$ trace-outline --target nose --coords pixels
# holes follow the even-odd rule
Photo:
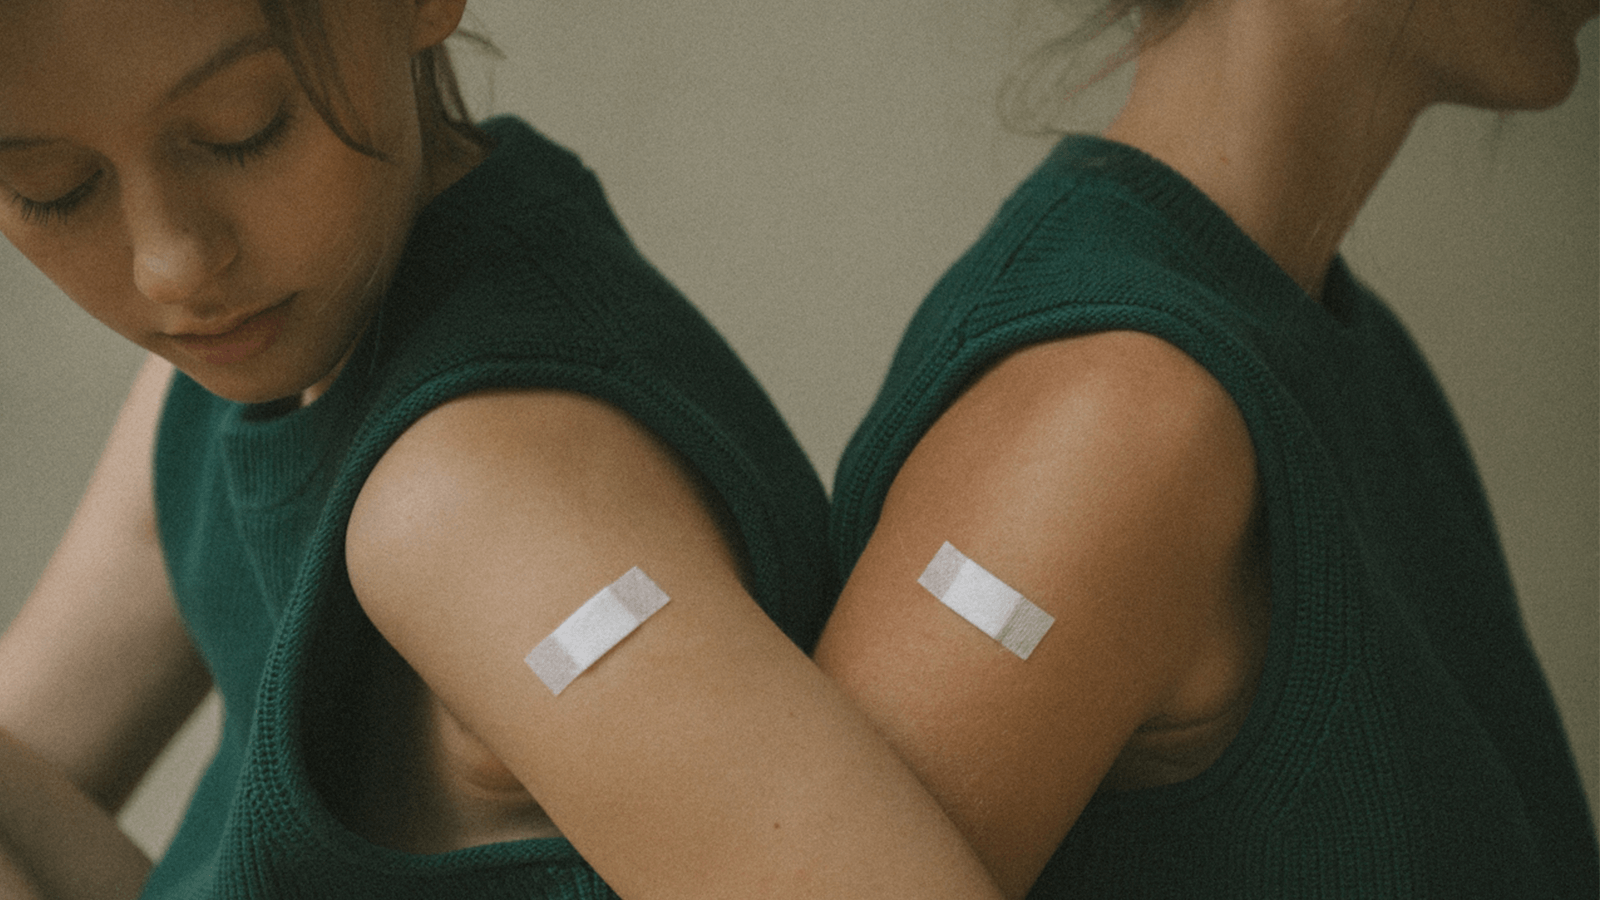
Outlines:
[[[200,297],[234,259],[238,248],[223,216],[209,207],[202,186],[181,181],[130,186],[124,197],[126,221],[132,245],[133,280],[140,293],[155,302],[165,304],[186,303]]]

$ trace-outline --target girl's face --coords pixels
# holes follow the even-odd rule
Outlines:
[[[82,308],[133,342],[165,358],[215,394],[242,402],[261,402],[324,390],[369,319],[429,182],[409,66],[411,54],[450,33],[430,5],[450,0],[350,0],[336,4],[328,32],[351,103],[341,119],[347,130],[387,156],[380,161],[345,145],[313,111],[285,59],[272,44],[254,0],[8,0],[0,6],[0,231]]]

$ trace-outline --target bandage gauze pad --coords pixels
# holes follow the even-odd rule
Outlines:
[[[643,622],[666,604],[670,598],[641,570],[635,567],[590,598],[526,655],[525,662],[554,695],[558,695],[580,674],[630,634]]]
[[[1022,659],[1027,659],[1053,623],[1054,618],[945,541],[918,579],[918,583],[956,613]]]

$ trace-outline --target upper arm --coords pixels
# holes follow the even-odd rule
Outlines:
[[[952,816],[1006,891],[1024,893],[1137,730],[1211,687],[1206,666],[1227,668],[1236,610],[1233,602],[1256,507],[1254,456],[1245,425],[1221,386],[1179,351],[1149,336],[1106,332],[1042,345],[1012,355],[987,373],[942,415],[911,454],[891,485],[876,528],[818,645],[817,662],[859,702]],[[1025,662],[941,606],[916,580],[946,540],[1055,618],[1054,625]]]
[[[73,782],[110,809],[118,805],[208,689],[209,677],[184,628],[171,595],[155,523],[152,474],[154,436],[172,367],[152,356],[138,376],[69,528],[21,612],[0,639],[0,727],[61,768]]]
[[[370,618],[454,716],[512,771],[592,864],[623,896],[985,896],[982,873],[940,813],[862,719],[744,592],[733,556],[676,457],[636,423],[599,401],[571,394],[521,391],[473,395],[439,407],[414,425],[386,453],[364,487],[349,525],[347,555],[353,586]],[[658,584],[671,601],[555,697],[522,662],[525,654],[590,597],[636,565]],[[919,836],[917,846],[895,847],[888,837],[902,827]]]

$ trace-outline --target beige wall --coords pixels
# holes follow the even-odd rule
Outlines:
[[[478,25],[504,49],[509,59],[467,80],[480,109],[518,112],[579,151],[603,179],[623,218],[647,253],[709,314],[756,370],[826,477],[881,377],[900,330],[927,287],[971,239],[1049,143],[1005,134],[994,121],[992,98],[1001,77],[1032,39],[1018,32],[1014,0],[764,3],[724,0],[645,4],[620,0],[473,0]],[[1600,589],[1597,585],[1597,387],[1597,256],[1597,28],[1584,31],[1585,73],[1579,93],[1554,113],[1508,117],[1444,109],[1424,119],[1347,242],[1352,265],[1410,322],[1459,410],[1491,494],[1537,649],[1549,670],[1593,800],[1600,754]],[[0,619],[8,620],[58,537],[138,355],[66,303],[7,246],[0,248]],[[158,845],[192,762],[179,760],[129,814],[135,828]],[[1098,128],[1118,100],[1115,81],[1074,108],[1075,127]],[[186,754],[203,753],[215,713],[196,735]]]

